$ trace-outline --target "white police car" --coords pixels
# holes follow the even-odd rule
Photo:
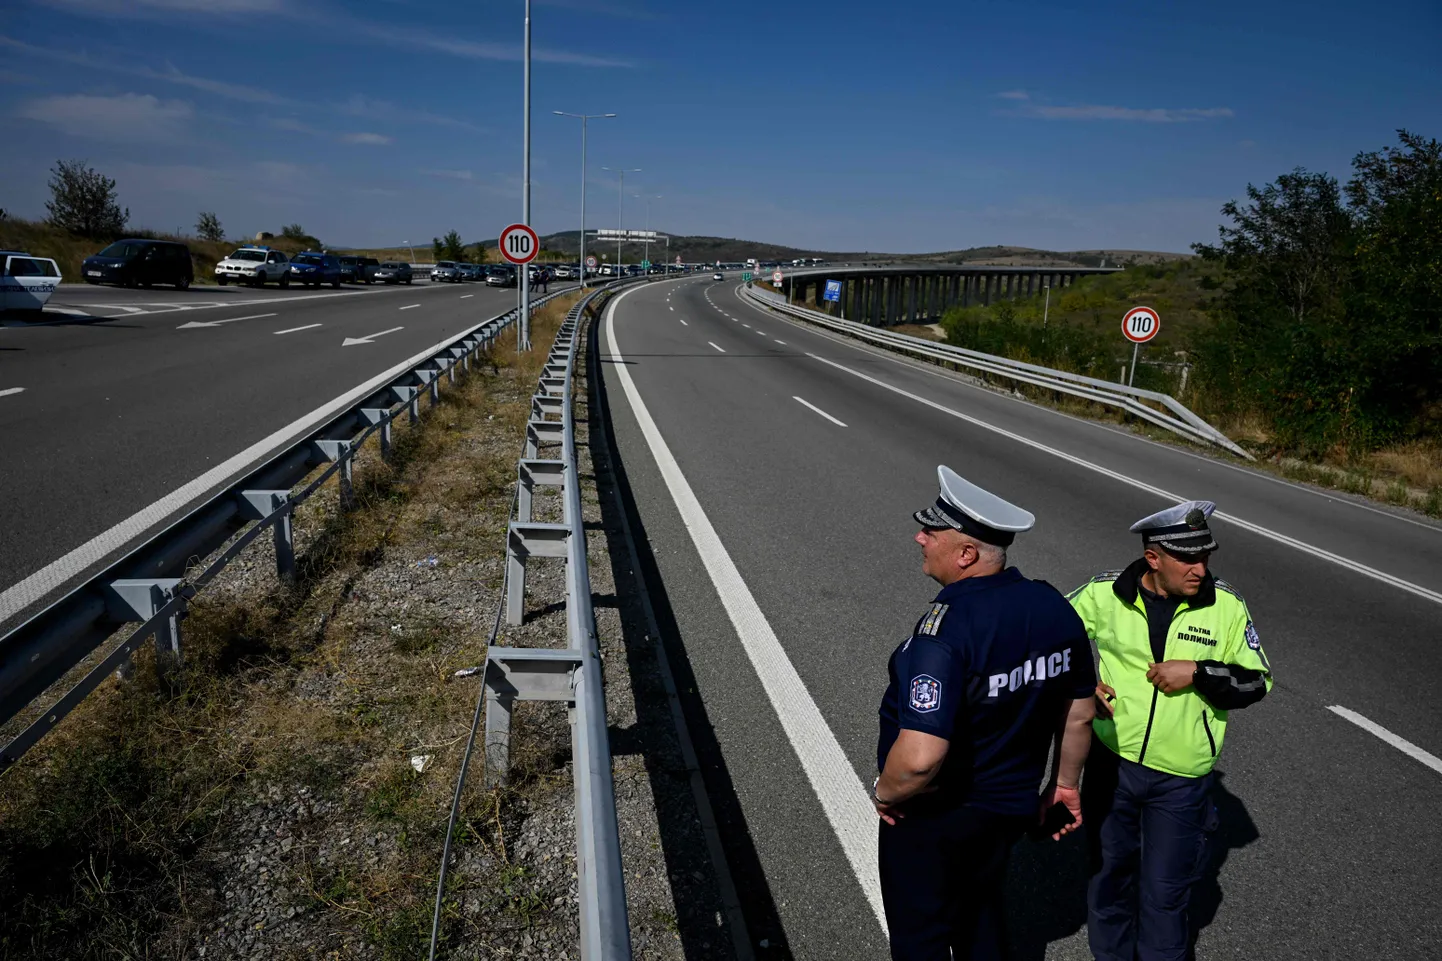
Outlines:
[[[242,246],[216,264],[215,271],[216,282],[223,287],[231,282],[262,286],[269,281],[276,281],[282,287],[289,287],[289,259],[283,252],[264,246]]]
[[[56,262],[52,259],[32,256],[20,251],[0,250],[0,312],[17,311],[38,313],[56,290],[61,280],[61,275]]]

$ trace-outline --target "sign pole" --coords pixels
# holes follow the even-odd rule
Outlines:
[[[523,132],[523,210],[522,223],[530,227],[531,187],[530,181],[531,147],[530,120],[531,116],[531,23],[530,0],[526,0],[524,30]],[[521,266],[521,279],[519,284],[520,312],[520,322],[518,328],[518,350],[528,351],[530,347],[530,273],[528,264]]]
[[[1140,343],[1134,343],[1134,348],[1132,360],[1128,375],[1128,382],[1127,386],[1131,387],[1133,384],[1140,345]]]

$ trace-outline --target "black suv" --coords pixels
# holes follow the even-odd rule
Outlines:
[[[187,246],[176,242],[144,239],[125,239],[113,243],[98,253],[86,258],[82,265],[82,275],[88,284],[117,284],[130,287],[139,286],[149,287],[155,284],[171,284],[181,289],[189,288],[194,278],[191,256]]]

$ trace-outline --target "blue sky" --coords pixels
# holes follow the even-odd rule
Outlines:
[[[672,232],[735,236],[822,249],[907,252],[1003,243],[1058,249],[1187,249],[1191,242],[1214,239],[1221,203],[1298,165],[1345,177],[1352,155],[1392,143],[1398,126],[1442,137],[1442,5],[1437,0],[1398,0],[1364,19],[1355,4],[1334,1],[1181,3],[794,2],[774,5],[696,3],[690,0],[533,0],[533,222],[540,232],[574,228],[579,220],[579,122],[551,114],[555,110],[620,115],[590,124],[588,227],[616,226],[618,184],[601,166],[643,169],[626,177],[626,194],[648,194],[650,226]],[[231,236],[298,222],[332,245],[382,245],[424,241],[451,228],[477,239],[520,217],[522,4],[520,0],[5,0],[0,22],[0,208],[42,217],[49,169],[58,158],[84,158],[116,180],[136,226],[190,228],[202,208],[217,211]],[[626,197],[626,226],[641,227],[648,214],[644,200]]]

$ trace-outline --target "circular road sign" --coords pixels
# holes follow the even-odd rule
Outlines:
[[[595,268],[598,264],[598,259],[594,256],[588,256],[586,259],[586,266],[590,268]]]
[[[1133,308],[1124,315],[1122,326],[1124,334],[1128,340],[1138,344],[1148,342],[1158,334],[1160,329],[1159,316],[1152,308],[1142,306]]]
[[[537,235],[529,226],[522,224],[513,224],[508,226],[501,232],[499,242],[502,255],[507,261],[516,264],[526,264],[534,260],[539,251],[539,243]]]
[[[783,275],[782,271],[778,270],[773,273],[772,278],[773,283],[778,285],[783,282]]]

